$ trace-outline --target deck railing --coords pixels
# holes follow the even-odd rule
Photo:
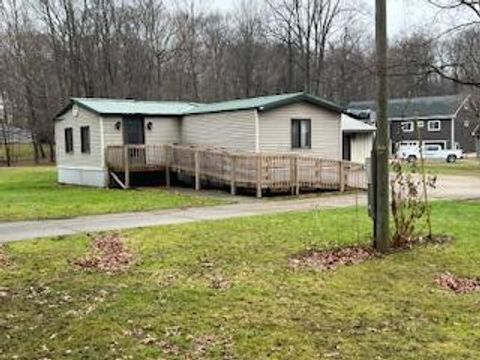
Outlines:
[[[168,184],[170,171],[192,176],[195,180],[195,188],[200,189],[202,182],[207,181],[230,186],[232,194],[236,193],[236,188],[255,188],[259,197],[265,189],[276,191],[291,191],[295,194],[299,193],[301,189],[312,190],[316,189],[323,190],[367,189],[367,183],[365,165],[344,161],[325,159],[317,156],[292,153],[255,153],[239,152],[221,149],[196,146],[159,145],[130,145],[126,146],[109,146],[106,150],[106,164],[111,171],[124,172],[126,176],[131,172],[165,170]]]

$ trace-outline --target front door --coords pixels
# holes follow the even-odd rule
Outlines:
[[[131,116],[123,118],[123,129],[124,145],[137,145],[141,144],[141,145],[145,144],[144,118],[139,116]]]

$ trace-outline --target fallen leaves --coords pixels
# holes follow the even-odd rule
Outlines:
[[[321,251],[310,250],[294,257],[289,260],[289,264],[291,268],[296,269],[302,267],[311,268],[324,271],[327,270],[336,270],[339,266],[346,265],[346,266],[351,265],[358,264],[370,259],[376,255],[373,249],[365,247],[348,247],[346,248],[339,248]]]
[[[77,267],[85,271],[97,271],[109,273],[116,273],[125,271],[135,263],[135,258],[132,252],[127,249],[124,244],[124,239],[119,234],[113,233],[99,236],[93,240],[90,253],[84,257],[74,260],[73,264]]]
[[[434,279],[435,283],[442,288],[450,290],[458,294],[465,294],[477,292],[480,292],[480,278],[461,278],[454,275],[448,272],[445,272]]]

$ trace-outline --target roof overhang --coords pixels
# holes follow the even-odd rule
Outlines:
[[[405,117],[393,117],[389,118],[389,121],[413,121],[418,120],[422,121],[429,120],[449,120],[456,116],[454,115],[456,114],[453,114],[449,115],[431,115],[425,116]]]
[[[345,109],[333,103],[312,95],[306,93],[302,93],[286,99],[273,102],[263,106],[256,108],[260,111],[266,111],[278,108],[284,106],[300,102],[306,102],[323,108],[337,113],[344,113]]]

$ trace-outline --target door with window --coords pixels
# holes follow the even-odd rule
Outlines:
[[[124,145],[132,145],[128,150],[129,163],[131,167],[140,166],[146,164],[146,151],[144,146],[132,146],[135,145],[145,145],[145,135],[144,118],[140,116],[130,116],[123,118],[123,133]]]
[[[141,145],[145,144],[144,118],[137,116],[132,116],[128,117],[123,117],[123,129],[124,145]]]

